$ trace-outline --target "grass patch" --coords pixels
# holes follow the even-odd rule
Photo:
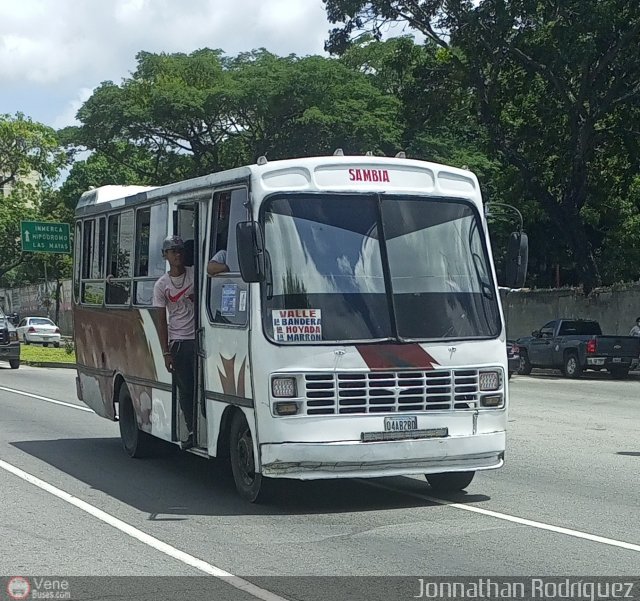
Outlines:
[[[75,364],[76,360],[75,352],[69,354],[63,346],[59,348],[55,348],[51,346],[45,348],[41,345],[29,345],[21,344],[21,351],[20,356],[22,362],[50,362]]]

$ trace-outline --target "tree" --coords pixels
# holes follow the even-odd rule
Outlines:
[[[68,161],[68,156],[59,145],[55,131],[47,126],[34,122],[19,112],[14,116],[0,115],[0,205],[0,252],[4,261],[0,266],[0,278],[25,260],[21,250],[20,233],[20,221],[37,218],[41,200]]]
[[[638,154],[633,153],[636,137],[632,123],[638,124],[638,98],[640,94],[640,60],[637,49],[640,33],[640,5],[632,0],[446,0],[419,2],[411,0],[324,0],[330,22],[344,24],[332,31],[327,48],[341,54],[362,31],[379,37],[389,21],[404,21],[446,52],[450,78],[464,83],[473,94],[473,109],[480,124],[485,128],[491,145],[505,164],[515,168],[531,202],[540,206],[559,235],[563,236],[575,262],[579,279],[587,293],[602,281],[595,253],[602,239],[601,218],[605,198],[598,170],[602,163],[602,154],[619,151],[628,159],[629,172],[638,172]]]
[[[272,159],[331,152],[339,146],[352,153],[370,151],[388,154],[398,150],[402,129],[397,98],[375,87],[364,74],[359,74],[335,60],[319,57],[279,57],[262,50],[226,57],[218,50],[203,49],[191,54],[137,54],[138,67],[132,77],[119,84],[104,82],[83,105],[77,115],[83,126],[64,131],[65,141],[95,151],[112,165],[136,175],[139,181],[160,184],[253,162],[260,154]]]
[[[0,115],[0,187],[4,188],[11,184],[15,184],[21,180],[28,179],[35,174],[39,180],[50,182],[56,178],[61,170],[67,163],[68,158],[59,146],[55,130],[42,124],[34,122],[20,113],[13,116],[5,114]]]
[[[501,190],[496,185],[501,168],[500,161],[488,155],[486,131],[478,121],[468,116],[472,110],[472,100],[467,86],[462,82],[450,78],[447,54],[435,43],[428,41],[422,45],[416,44],[412,37],[404,36],[379,42],[369,36],[350,45],[341,57],[341,61],[354,69],[367,75],[376,87],[397,97],[401,104],[403,128],[402,147],[413,157],[471,169],[479,175],[487,196],[500,201]]]

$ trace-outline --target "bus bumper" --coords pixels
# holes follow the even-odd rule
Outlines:
[[[376,477],[494,469],[503,466],[506,435],[503,431],[470,436],[450,437],[439,439],[375,442],[346,441],[319,443],[285,443],[260,445],[262,474],[271,477],[308,480],[321,479],[365,477]]]

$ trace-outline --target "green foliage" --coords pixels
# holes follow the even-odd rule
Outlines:
[[[20,113],[13,116],[0,113],[0,187],[4,187],[10,184],[15,184],[21,180],[33,179],[32,186],[36,188],[40,181],[51,182],[57,177],[61,169],[67,164],[68,158],[59,146],[55,131],[47,126],[34,122]]]
[[[78,185],[99,180],[102,184],[114,179],[159,184],[253,162],[260,154],[272,159],[329,153],[339,146],[350,152],[370,151],[388,154],[398,149],[402,131],[400,103],[396,97],[379,89],[367,77],[334,60],[320,57],[279,57],[262,50],[225,58],[219,50],[202,49],[189,55],[139,53],[136,73],[119,85],[107,81],[97,88],[77,114],[83,126],[64,130],[66,143],[96,151],[97,158],[90,164],[73,170],[70,184],[63,193],[69,207],[72,187],[77,200]],[[115,176],[99,172],[116,166]]]
[[[552,286],[557,265],[561,266],[562,283],[583,283],[587,291],[598,283],[638,278],[640,203],[639,185],[640,59],[634,42],[640,33],[640,6],[627,0],[560,0],[522,2],[514,0],[436,0],[418,3],[395,0],[324,0],[330,20],[338,24],[327,44],[340,58],[277,56],[262,49],[227,57],[221,50],[202,49],[190,54],[138,53],[136,71],[121,83],[103,82],[78,112],[81,126],[62,130],[60,137],[70,150],[90,149],[90,158],[76,163],[59,193],[41,197],[47,213],[68,220],[82,191],[105,184],[162,184],[252,162],[261,154],[274,159],[332,153],[337,146],[352,154],[372,153],[391,155],[402,148],[412,157],[469,168],[478,174],[486,200],[516,205],[523,214],[530,241],[530,284]],[[407,23],[426,38],[422,45],[405,36],[381,41],[387,25],[395,21]],[[515,227],[515,220],[502,217],[492,220],[493,236],[498,245]],[[620,259],[621,247],[629,260]]]
[[[486,135],[488,157],[511,169],[497,192],[505,197],[511,190],[503,184],[510,180],[521,195],[516,204],[526,213],[543,218],[534,228],[544,242],[534,251],[531,264],[550,269],[561,262],[588,291],[601,281],[600,268],[608,282],[620,272],[606,257],[603,244],[611,240],[611,226],[619,237],[638,214],[638,204],[630,199],[631,176],[639,172],[638,144],[640,57],[636,49],[640,31],[640,4],[626,0],[534,0],[528,3],[514,0],[464,0],[409,3],[398,0],[324,0],[330,21],[342,25],[332,31],[327,48],[343,54],[364,35],[380,38],[389,22],[404,21],[442,49],[438,70],[427,64],[424,81],[427,98],[423,115],[431,115],[438,104],[455,117],[449,132],[458,137],[467,122],[472,139],[481,140]],[[625,270],[627,277],[639,277],[638,267]],[[441,89],[440,102],[428,92]]]
[[[17,280],[23,283],[36,280],[30,266],[38,262],[35,256],[21,253],[20,220],[51,220],[54,215],[52,202],[56,195],[52,188],[52,183],[69,161],[69,157],[59,144],[56,133],[53,129],[32,121],[19,113],[14,116],[0,114],[0,254],[2,258],[0,265],[0,283],[10,285]],[[66,258],[67,266],[70,259]]]

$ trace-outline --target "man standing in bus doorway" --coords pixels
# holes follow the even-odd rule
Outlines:
[[[159,334],[166,368],[175,378],[179,401],[188,430],[188,437],[180,443],[183,449],[193,446],[194,409],[195,323],[194,300],[194,276],[193,267],[185,266],[184,242],[179,236],[170,236],[163,241],[162,254],[169,264],[169,271],[159,278],[154,287],[153,306],[166,308],[160,317]]]

